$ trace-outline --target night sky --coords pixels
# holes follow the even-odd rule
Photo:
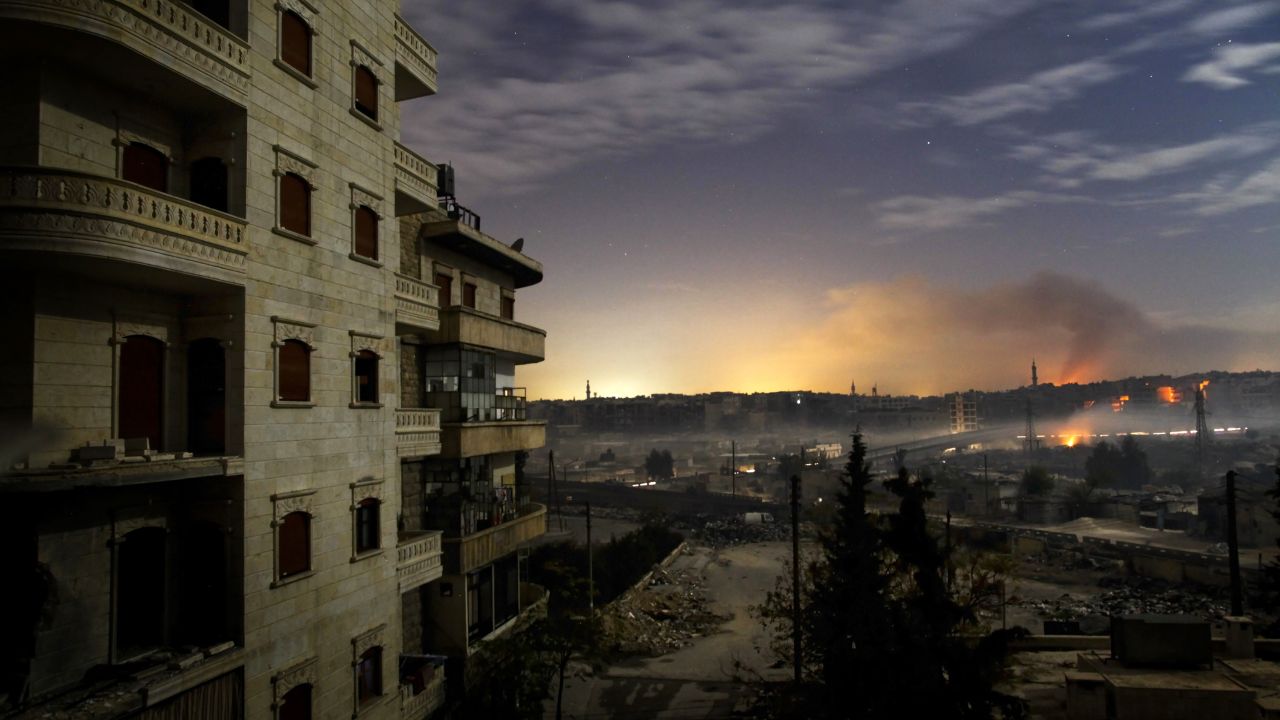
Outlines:
[[[1280,2],[929,0],[897,2],[788,2],[745,0],[454,2],[405,2],[404,15],[440,52],[440,94],[403,105],[405,141],[433,161],[455,164],[460,201],[481,214],[485,231],[506,243],[525,236],[525,252],[546,264],[545,282],[519,293],[517,319],[548,329],[547,361],[519,370],[530,397],[582,397],[587,379],[600,395],[804,389],[908,394],[1022,386],[1034,354],[1044,381],[1057,382],[1164,372],[1273,368],[1280,348]]]

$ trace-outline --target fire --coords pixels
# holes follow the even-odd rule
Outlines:
[[[1066,447],[1071,448],[1075,447],[1079,441],[1079,437],[1076,435],[1071,435],[1066,439],[1065,443]]]
[[[1182,398],[1181,393],[1171,386],[1162,386],[1157,388],[1156,393],[1159,400],[1164,403],[1169,404],[1175,404],[1181,402]]]
[[[1198,388],[1202,391],[1210,384],[1210,380],[1206,379],[1199,384]]]
[[[1113,412],[1122,412],[1127,404],[1130,400],[1130,395],[1121,395],[1111,403]]]

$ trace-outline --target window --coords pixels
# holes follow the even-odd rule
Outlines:
[[[310,515],[301,511],[287,513],[278,523],[277,531],[278,545],[278,572],[279,580],[310,571]]]
[[[144,335],[131,335],[126,338],[120,349],[119,364],[119,378],[118,431],[121,438],[148,438],[150,449],[160,450],[162,437],[165,375],[164,371],[165,347],[163,341]]]
[[[308,402],[310,398],[310,348],[300,340],[290,339],[281,343],[278,349],[278,380],[279,400],[287,401]]]
[[[355,245],[355,255],[374,260],[378,260],[378,216],[371,208],[362,205],[357,207],[354,213]]]
[[[378,84],[375,74],[367,67],[360,64],[355,71],[354,105],[356,110],[372,120],[377,120]]]
[[[281,46],[280,57],[283,62],[307,77],[312,76],[312,64],[311,29],[307,22],[298,14],[289,10],[284,10],[280,17],[280,40]]]
[[[116,552],[116,580],[115,645],[118,660],[127,660],[138,653],[162,645],[165,639],[166,579],[166,529],[157,527],[145,527],[127,533],[119,543]]]
[[[373,647],[361,654],[358,660],[356,674],[358,704],[362,707],[374,700],[382,694],[382,647]]]
[[[284,694],[279,704],[277,715],[278,720],[310,720],[312,716],[311,710],[312,704],[312,684],[301,684],[294,687]]]
[[[280,225],[285,229],[303,236],[310,236],[310,198],[311,188],[306,179],[295,173],[289,172],[282,175],[279,182],[280,202]]]
[[[361,501],[356,508],[356,550],[358,554],[378,549],[380,545],[380,526],[379,522],[380,510],[380,501],[375,498],[368,498]]]
[[[435,283],[439,288],[439,303],[442,308],[453,306],[452,295],[452,283],[453,279],[451,274],[443,273],[437,273],[435,277]]]
[[[168,157],[160,151],[148,145],[137,142],[132,142],[124,147],[122,155],[122,178],[127,181],[136,183],[160,192],[168,192]]]
[[[207,157],[192,162],[190,166],[190,199],[196,203],[225,213],[228,209],[228,193],[227,166],[218,157]]]
[[[510,296],[503,296],[501,300],[501,317],[510,320],[514,319],[514,297]]]
[[[354,402],[364,404],[375,404],[379,402],[378,381],[378,356],[370,350],[362,350],[357,352],[354,361],[355,398]]]
[[[470,308],[476,308],[476,285],[472,283],[465,283],[463,290],[463,305]]]

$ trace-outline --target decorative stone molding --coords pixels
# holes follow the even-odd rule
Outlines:
[[[273,519],[272,526],[276,527],[287,514],[300,511],[314,517],[312,506],[316,490],[301,490],[290,492],[274,494],[270,497],[273,504]]]
[[[351,39],[352,56],[351,65],[355,67],[363,65],[372,71],[380,84],[384,81],[381,75],[381,70],[384,66],[381,60],[377,59],[371,52],[357,41]]]
[[[320,11],[313,5],[305,0],[277,0],[274,7],[277,12],[292,11],[304,19],[310,27],[312,36],[316,36],[320,34],[317,24]]]
[[[363,350],[371,351],[381,359],[385,357],[390,351],[389,343],[384,336],[364,333],[352,330],[349,334],[351,339],[351,357],[355,357]]]
[[[353,649],[353,667],[358,665],[360,657],[368,650],[375,647],[385,646],[385,633],[387,625],[384,623],[352,639]]]
[[[244,275],[246,221],[163,193],[153,191],[116,179],[48,168],[7,168],[0,169],[0,233],[12,245],[114,256],[132,253],[130,259],[163,266],[173,261],[205,268],[204,274],[216,269],[221,277]]]
[[[384,216],[382,207],[383,197],[363,188],[354,183],[350,183],[351,195],[350,209],[355,210],[362,206],[367,207],[381,220]]]
[[[317,682],[318,672],[318,658],[312,657],[295,664],[277,673],[271,680],[273,687],[273,707],[278,708],[286,694],[294,688],[300,685],[310,685],[314,688]]]
[[[0,18],[7,20],[25,20],[65,27],[80,32],[95,35],[130,48],[147,57],[163,56],[156,60],[205,87],[243,102],[250,83],[251,67],[247,44],[224,28],[208,21],[182,3],[165,0],[6,0],[0,7]]]
[[[123,128],[118,128],[116,137],[112,140],[114,145],[122,149],[132,144],[138,144],[147,146],[156,150],[163,154],[172,165],[174,161],[174,154],[171,146],[167,143],[158,140],[153,137],[140,134]]]
[[[156,507],[145,506],[119,508],[112,513],[111,536],[111,543],[118,544],[125,541],[128,534],[136,530],[153,527],[168,530],[168,521],[165,513],[158,511]]]
[[[394,28],[397,40],[396,53],[396,62],[404,67],[421,83],[427,94],[434,94],[438,88],[437,57],[436,50],[424,39],[397,13]],[[401,96],[397,99],[410,99],[407,97]],[[401,94],[398,88],[397,95]]]
[[[273,347],[277,348],[287,340],[297,340],[304,343],[312,350],[316,350],[315,339],[315,324],[303,321],[289,319],[277,316],[271,316],[274,327],[274,334]]]
[[[146,318],[133,313],[124,317],[117,315],[113,317],[112,342],[116,344],[123,343],[131,336],[141,335],[150,337],[160,341],[166,346],[170,345],[169,338],[169,328],[162,318]]]
[[[414,201],[410,211],[420,211],[436,206],[438,202],[437,183],[437,170],[436,166],[405,146],[397,142],[393,147],[396,190]]]
[[[371,498],[376,499],[380,502],[385,502],[383,497],[385,482],[381,479],[376,479],[369,477],[350,484],[352,495],[351,511],[354,511],[359,504],[363,501]]]
[[[279,177],[287,173],[295,174],[304,179],[314,192],[318,187],[315,177],[318,165],[311,161],[276,144],[273,148],[276,153],[276,167],[274,174]]]

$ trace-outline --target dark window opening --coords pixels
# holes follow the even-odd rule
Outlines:
[[[226,164],[219,158],[207,157],[192,162],[190,166],[190,199],[200,205],[224,212],[228,212],[228,173]]]
[[[452,275],[443,273],[437,273],[435,277],[435,283],[439,288],[439,304],[442,308],[446,307],[450,307],[454,304],[452,300],[452,284],[453,280]]]
[[[357,355],[354,362],[356,402],[363,403],[377,403],[379,399],[378,386],[378,356],[369,350],[362,350]]]
[[[188,350],[188,449],[198,454],[222,454],[225,450],[225,350],[217,339],[207,338],[191,343]]]
[[[230,8],[229,3],[225,0],[190,0],[190,3],[193,8],[210,20],[225,28],[229,29],[230,25]]]
[[[374,260],[378,259],[378,218],[374,211],[366,206],[359,206],[355,211],[355,253],[360,256]]]
[[[310,197],[311,189],[307,181],[299,175],[292,173],[287,173],[280,177],[280,198],[281,226],[288,230],[304,236],[310,236]]]
[[[281,13],[281,59],[287,64],[308,77],[312,74],[312,62],[311,31],[309,26],[301,16],[291,11],[286,10]]]
[[[280,400],[305,402],[310,400],[310,364],[309,359],[310,349],[300,340],[286,340],[281,345],[278,352],[279,360],[278,379]]]
[[[301,684],[292,688],[282,696],[277,716],[278,720],[310,720],[312,716],[312,686],[308,684]]]
[[[375,74],[365,66],[358,66],[355,72],[355,109],[373,120],[377,120],[377,99],[378,85]]]
[[[361,553],[380,548],[380,529],[379,525],[380,503],[377,499],[369,498],[360,502],[356,510],[356,553]]]
[[[469,638],[474,639],[482,638],[494,630],[493,597],[492,566],[468,575]]]
[[[476,292],[477,288],[475,284],[471,283],[465,283],[463,290],[463,305],[469,308],[476,308]]]
[[[503,296],[501,303],[501,317],[510,320],[514,319],[514,298],[509,296]]]
[[[375,699],[382,694],[382,647],[375,647],[368,650],[360,656],[357,667],[357,686],[358,702],[362,706]]]
[[[117,657],[122,660],[163,644],[165,636],[166,560],[166,529],[147,526],[126,534],[118,546],[116,602],[116,641]]]
[[[160,192],[168,192],[168,167],[169,161],[166,155],[153,147],[141,143],[133,142],[125,146],[123,151],[122,176],[124,180],[138,184]]]
[[[119,376],[119,435],[123,438],[147,438],[152,449],[160,449],[163,417],[164,373],[164,344],[159,340],[147,336],[135,335],[127,337],[121,348]]]
[[[228,579],[230,575],[227,548],[227,534],[224,528],[212,523],[198,523],[178,530],[176,536],[181,566],[191,570],[177,574],[179,598],[175,642],[182,644],[208,646],[230,639],[228,607]]]
[[[282,579],[308,571],[310,567],[310,515],[301,511],[295,511],[284,516],[278,525],[279,565],[279,577]]]

